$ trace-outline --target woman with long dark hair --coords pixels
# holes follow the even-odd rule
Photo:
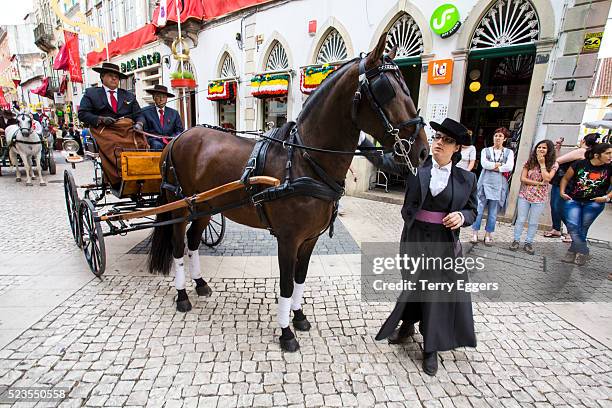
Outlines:
[[[548,185],[555,173],[558,166],[555,161],[556,154],[553,143],[549,140],[542,140],[534,148],[528,160],[523,167],[521,175],[521,184],[517,207],[517,219],[515,225],[514,236],[514,240],[509,248],[514,251],[518,250],[525,221],[528,220],[528,228],[524,248],[525,252],[529,254],[534,254],[533,242],[541,214],[544,208],[548,193]]]
[[[612,145],[608,143],[600,143],[588,150],[585,155],[585,160],[577,161],[569,168],[561,181],[560,190],[560,195],[565,201],[564,219],[572,239],[572,243],[563,261],[584,266],[589,258],[589,249],[587,243],[587,237],[589,228],[597,217],[605,209],[605,204],[612,201],[612,192],[610,188],[612,181]]]

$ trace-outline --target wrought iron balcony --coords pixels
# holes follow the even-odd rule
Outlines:
[[[39,48],[45,52],[49,52],[55,48],[54,41],[53,29],[51,25],[43,23],[39,23],[34,30],[34,41],[38,48]]]

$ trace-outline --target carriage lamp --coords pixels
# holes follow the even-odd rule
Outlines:
[[[62,146],[63,150],[70,154],[70,153],[74,153],[78,152],[79,148],[79,147],[78,143],[74,140],[72,139],[68,139],[63,142]]]

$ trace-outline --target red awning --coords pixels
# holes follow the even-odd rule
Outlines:
[[[191,18],[199,20],[204,20],[204,11],[203,0],[178,0],[178,5],[180,9],[181,18],[181,23],[182,23]],[[165,2],[167,7],[166,14],[166,22],[161,21],[160,26],[165,26],[169,20],[174,23],[178,22],[177,11],[177,0],[166,0]],[[157,27],[158,25],[160,9],[163,5],[164,1],[160,1],[153,14],[152,23]],[[185,8],[181,8],[183,3]]]
[[[0,86],[0,107],[4,109],[10,109],[10,104],[6,101],[3,90]]]
[[[110,58],[136,50],[147,44],[156,40],[155,27],[153,24],[147,24],[144,27],[108,43],[109,55]],[[87,54],[87,66],[90,67],[95,66],[106,59],[106,48],[100,52],[96,52],[94,51]]]
[[[190,18],[194,18],[200,20],[209,20],[246,8],[256,5],[272,1],[273,0],[235,0],[231,1],[225,0],[178,0],[179,7],[184,3],[184,9],[181,9],[181,23]],[[176,23],[178,21],[176,4],[177,0],[166,0],[166,21],[171,21]],[[153,14],[153,24],[157,25],[161,8],[164,4],[164,0],[160,1]],[[162,22],[160,26],[166,25]]]
[[[270,2],[272,0],[235,0],[231,1],[221,0],[207,0],[203,2],[204,4],[204,15],[206,19],[212,19],[246,8],[259,4]]]

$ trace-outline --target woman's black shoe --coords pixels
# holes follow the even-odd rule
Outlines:
[[[423,352],[423,360],[422,367],[425,373],[431,376],[435,376],[437,372],[438,368],[438,363],[437,352],[429,352],[431,353]]]
[[[408,324],[402,323],[399,329],[396,329],[388,338],[388,344],[400,344],[406,342],[409,338],[415,334],[414,324]]]

